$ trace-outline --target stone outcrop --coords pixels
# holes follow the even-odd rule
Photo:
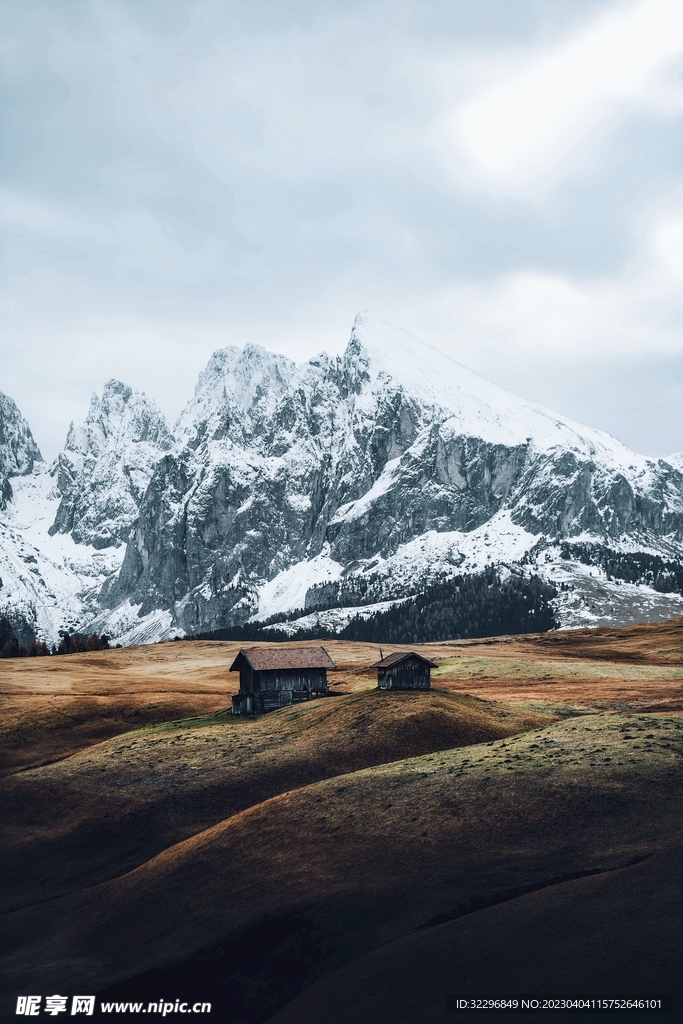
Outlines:
[[[132,526],[137,519],[140,504],[158,461],[172,446],[173,440],[162,415],[153,402],[121,382],[111,379],[106,384],[101,398],[94,393],[85,422],[78,429],[71,424],[63,451],[52,468],[61,500],[50,533],[70,533],[77,543],[90,544],[99,549],[126,543]]]
[[[638,455],[610,437],[522,400],[401,331],[363,314],[357,318],[344,353],[334,358],[321,354],[300,365],[255,345],[216,351],[200,376],[192,398],[171,433],[154,403],[115,379],[93,398],[84,425],[70,428],[64,450],[48,471],[26,423],[11,400],[0,395],[0,465],[3,597],[29,607],[44,635],[54,638],[60,626],[92,628],[131,643],[205,631],[288,613],[370,605],[401,598],[457,572],[476,572],[488,565],[510,566],[510,571],[566,572],[566,560],[553,569],[553,547],[570,538],[678,558],[683,554],[683,456],[658,461]],[[597,598],[579,599],[593,577],[578,569],[561,593],[573,595],[572,624],[591,621]],[[604,609],[636,600],[615,583],[608,596],[604,579]],[[658,615],[679,613],[675,601],[654,596],[649,602]],[[48,533],[65,535],[57,546],[48,544]]]
[[[0,392],[0,509],[5,509],[12,496],[11,477],[30,474],[37,463],[43,462],[42,457],[28,424],[21,414],[14,400]]]
[[[217,351],[200,377],[194,397],[176,425],[177,448],[158,463],[141,504],[118,580],[102,597],[110,607],[128,598],[145,615],[157,608],[171,609],[178,626],[189,633],[239,623],[258,613],[260,588],[281,573],[324,555],[346,575],[375,558],[385,559],[424,534],[475,531],[503,511],[532,538],[555,540],[587,533],[601,539],[636,536],[680,541],[683,521],[683,477],[674,466],[636,455],[608,436],[565,420],[510,394],[407,335],[362,315],[357,320],[345,353],[334,360],[323,354],[300,366],[255,346]],[[416,580],[425,567],[415,564]]]

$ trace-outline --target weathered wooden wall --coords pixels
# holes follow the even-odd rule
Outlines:
[[[240,693],[233,697],[232,706],[233,714],[254,714],[265,713],[293,703],[300,703],[311,699],[311,692],[327,692],[326,669],[283,669],[254,672],[248,664],[240,669]]]
[[[240,693],[250,694],[254,692],[254,673],[250,665],[246,661],[240,669]]]
[[[254,691],[263,692],[273,690],[326,690],[326,669],[279,669],[254,673]]]
[[[385,669],[378,669],[378,688],[383,689],[430,689],[430,667],[417,658],[409,658]]]

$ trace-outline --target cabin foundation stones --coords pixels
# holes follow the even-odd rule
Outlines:
[[[337,667],[323,647],[315,647],[284,649],[254,648],[240,650],[229,671],[240,673],[240,690],[232,699],[232,714],[261,714],[289,705],[305,702],[317,696],[328,695],[327,670]]]
[[[430,669],[437,667],[435,663],[414,652],[396,652],[384,658],[373,666],[378,671],[378,689],[383,690],[426,690],[430,688]]]

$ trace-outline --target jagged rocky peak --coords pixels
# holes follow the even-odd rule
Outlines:
[[[356,317],[342,361],[345,375],[352,391],[370,393],[378,397],[383,392],[401,392],[420,409],[423,424],[455,417],[471,434],[473,427],[483,439],[506,443],[518,443],[527,440],[529,423],[539,416],[542,423],[545,411],[526,402],[452,359],[439,350],[405,331],[364,311]]]
[[[144,393],[134,392],[131,387],[115,379],[111,379],[105,384],[101,399],[96,393],[92,394],[89,411],[83,425],[75,429],[72,422],[68,432],[65,447],[66,451],[96,458],[106,450],[119,444],[144,443],[169,447],[172,441],[166,422],[153,400],[148,399]]]
[[[31,473],[36,462],[42,462],[42,456],[32,434],[28,424],[21,414],[13,399],[0,392],[0,509],[4,509],[12,496],[11,477],[25,475]]]
[[[127,542],[131,526],[137,518],[139,506],[157,462],[174,444],[163,415],[153,401],[119,381],[112,379],[106,383],[101,397],[93,393],[87,417],[80,427],[69,426],[65,447],[52,468],[62,498],[51,532],[71,533],[75,542],[91,544],[98,549]]]
[[[223,349],[212,356],[176,429],[179,445],[156,465],[117,579],[100,597],[108,607],[139,608],[141,616],[163,613],[188,634],[241,622],[259,611],[263,594],[283,588],[292,598],[278,597],[277,609],[303,607],[307,588],[324,579],[351,578],[364,567],[411,562],[402,584],[388,571],[373,591],[376,600],[384,599],[385,583],[392,599],[434,572],[431,551],[448,550],[447,564],[461,564],[469,536],[480,530],[491,562],[518,560],[537,543],[589,535],[599,541],[680,544],[683,539],[683,477],[674,466],[637,455],[608,435],[575,423],[510,393],[402,330],[364,313],[356,318],[347,347],[340,357],[317,356],[301,366],[257,346]],[[492,539],[503,522],[504,545],[489,542],[485,531],[492,522]]]
[[[411,334],[364,311],[356,317],[343,361],[351,380],[368,383],[375,393],[382,388],[400,389],[421,408],[424,421],[449,422],[449,432],[475,437],[490,443],[516,446],[532,442],[538,450],[548,450],[559,445],[598,455],[606,453],[629,464],[646,461],[606,433],[584,426],[520,397],[465,366]]]
[[[239,442],[248,442],[260,436],[270,425],[277,405],[296,372],[296,364],[282,355],[270,352],[258,345],[248,344],[243,348],[229,347],[216,351],[200,376],[192,399],[180,416],[175,428],[176,436],[195,450],[204,440],[219,440],[230,437]]]

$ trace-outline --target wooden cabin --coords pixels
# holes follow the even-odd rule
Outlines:
[[[328,694],[327,670],[336,666],[324,648],[318,646],[295,648],[250,648],[240,650],[229,671],[241,673],[239,693],[232,697],[232,714],[257,714],[269,712],[288,705],[308,701],[315,696]]]
[[[414,652],[395,652],[374,665],[378,672],[378,688],[386,690],[425,690],[430,688],[430,669],[436,667],[435,663]]]

